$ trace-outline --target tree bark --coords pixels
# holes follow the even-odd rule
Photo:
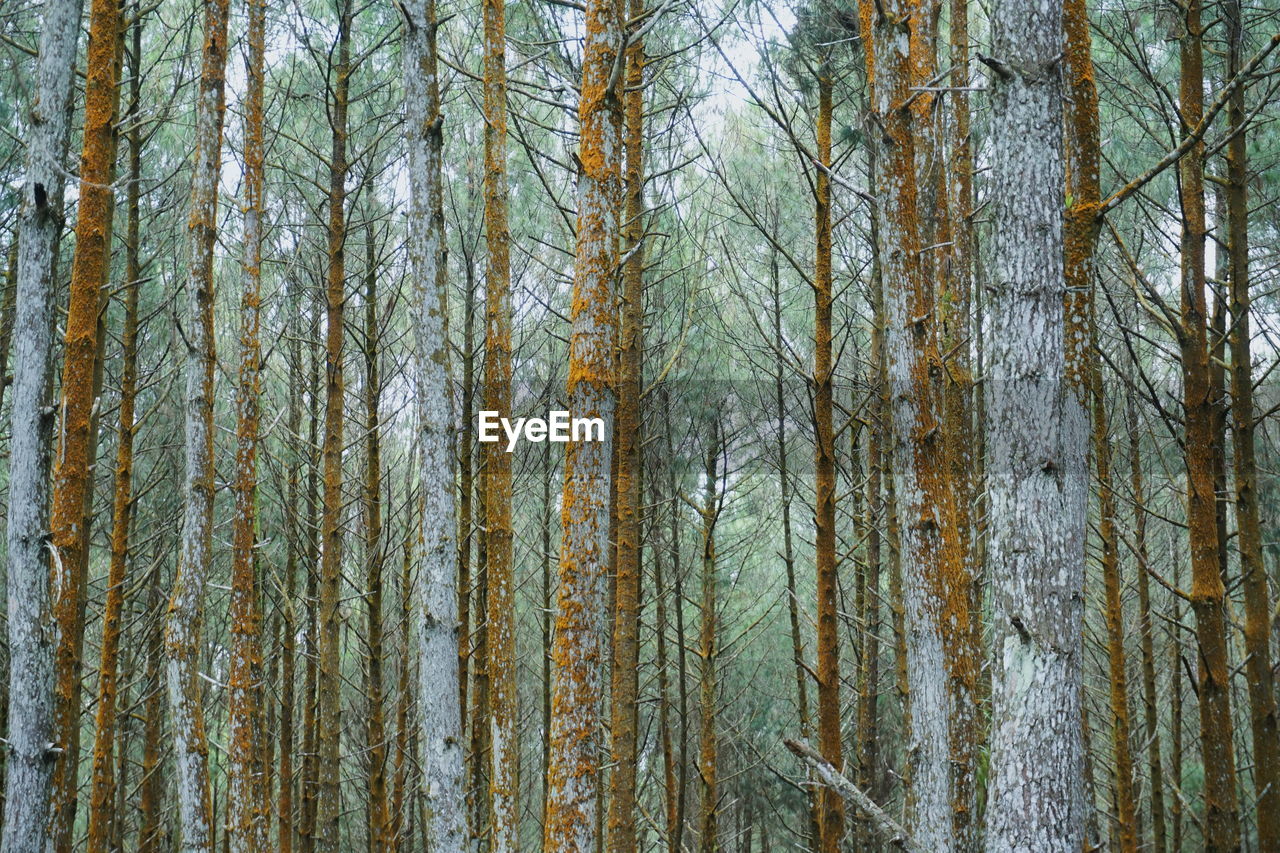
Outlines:
[[[317,690],[317,787],[315,824],[316,850],[320,853],[336,853],[340,845],[341,668],[340,641],[342,622],[340,603],[342,581],[344,402],[345,396],[344,353],[346,205],[347,151],[351,29],[353,20],[352,0],[341,0],[332,69],[332,101],[329,105],[331,137],[327,231],[325,416],[322,452],[323,464],[323,493],[321,527],[321,554],[316,636],[318,665]]]
[[[263,117],[266,0],[249,0],[248,5],[248,54],[246,62],[247,91],[244,125],[244,183],[239,385],[236,394],[237,440],[233,490],[235,505],[230,612],[232,643],[228,690],[229,718],[227,817],[228,847],[231,853],[265,853],[270,841],[262,741],[265,734],[259,730],[263,672],[259,588],[256,559],[257,515],[257,466],[261,351],[259,339],[262,241],[265,200]]]
[[[369,227],[366,239],[364,342],[365,372],[365,526],[364,549],[366,568],[366,640],[368,647],[366,678],[369,818],[368,840],[370,853],[388,850],[392,844],[387,796],[387,748],[384,718],[383,649],[383,551],[381,425],[379,413],[382,385],[379,363],[381,348],[377,287],[378,270],[373,229]]]
[[[412,593],[414,610],[411,623],[420,663],[418,706],[423,777],[425,848],[442,853],[461,853],[465,841],[464,776],[458,688],[458,603],[453,478],[450,456],[454,441],[445,316],[445,245],[442,209],[442,122],[436,48],[437,14],[434,0],[414,0],[402,7],[406,15],[404,81],[410,166],[409,257],[415,283],[415,335],[422,501],[421,528],[421,566]]]
[[[843,770],[843,750],[840,720],[840,672],[838,627],[836,537],[835,524],[836,502],[835,455],[832,415],[833,402],[832,307],[833,301],[831,195],[830,184],[833,83],[829,57],[822,57],[818,70],[819,108],[817,122],[818,165],[815,188],[815,217],[816,247],[814,285],[815,303],[814,362],[816,583],[817,587],[817,691],[819,747],[828,762]],[[828,788],[819,791],[820,849],[824,853],[837,853],[844,833],[844,801]]]
[[[987,345],[985,391],[993,652],[991,750],[987,821],[987,850],[1079,850],[1084,839],[1085,799],[1081,781],[1083,768],[1081,678],[1084,560],[1088,479],[1086,385],[1074,372],[1084,361],[1068,308],[1062,236],[1063,139],[1059,61],[1063,49],[1062,6],[1005,0],[993,10],[991,91],[996,131],[992,152],[992,213],[1002,226],[995,230],[984,339]]]
[[[604,577],[609,558],[610,468],[615,391],[613,365],[616,342],[616,304],[613,284],[617,271],[618,210],[621,197],[621,101],[615,72],[622,44],[621,12],[611,0],[590,0],[586,12],[581,85],[577,242],[571,317],[567,406],[571,418],[596,417],[605,420],[604,441],[568,443],[561,514],[563,536],[556,605],[557,623],[552,655],[555,666],[548,807],[543,848],[564,853],[594,853],[597,840],[596,813],[599,794],[599,705],[602,693]]]
[[[133,516],[133,451],[137,382],[138,290],[142,274],[140,252],[140,204],[142,133],[137,124],[140,106],[142,16],[136,16],[131,29],[129,108],[127,215],[125,247],[124,316],[122,335],[122,364],[112,514],[111,549],[103,616],[87,847],[90,853],[105,852],[123,815],[115,812],[116,778],[114,750],[117,730],[117,699],[120,671],[118,663],[123,627],[121,623],[129,559],[130,527]],[[122,769],[127,767],[127,756],[121,755]]]
[[[186,365],[184,507],[179,561],[165,624],[166,668],[177,779],[176,783],[184,853],[211,853],[213,834],[202,682],[200,677],[204,589],[210,567],[214,493],[213,422],[215,347],[213,327],[214,295],[213,259],[217,222],[217,196],[221,154],[229,0],[206,0],[201,74],[196,109],[196,141],[188,229],[190,268],[186,281],[187,318],[183,332],[187,348]]]
[[[705,488],[703,504],[699,509],[702,523],[701,595],[699,633],[699,691],[700,725],[698,769],[701,780],[701,804],[699,820],[699,853],[716,853],[720,850],[719,831],[719,756],[717,723],[718,701],[718,616],[715,529],[720,507],[720,497],[717,491],[717,464],[720,453],[720,424],[712,422],[704,470]]]
[[[1206,333],[1205,262],[1204,143],[1196,140],[1179,162],[1180,201],[1182,214],[1181,319],[1177,334],[1181,357],[1187,481],[1187,516],[1192,573],[1191,596],[1199,647],[1198,688],[1204,772],[1205,842],[1207,852],[1237,849],[1240,838],[1230,694],[1224,587],[1220,563],[1212,446],[1215,401],[1211,397],[1211,367]],[[1184,136],[1202,120],[1204,83],[1200,0],[1191,0],[1185,8],[1185,31],[1180,43],[1180,112]]]
[[[518,699],[515,656],[516,634],[511,508],[512,500],[511,456],[503,443],[484,444],[488,578],[486,609],[490,718],[489,740],[491,847],[492,853],[515,853],[518,846],[519,802],[518,767]],[[487,248],[484,408],[504,417],[511,417],[511,301],[506,160],[507,126],[507,102],[505,56],[505,0],[483,0],[482,9],[484,44],[483,78],[485,123],[484,136],[484,214]]]
[[[57,635],[54,663],[54,741],[63,751],[54,769],[52,810],[50,817],[50,848],[55,853],[70,853],[76,816],[81,710],[81,670],[85,614],[90,514],[97,449],[96,403],[101,383],[101,316],[110,268],[115,199],[112,187],[116,160],[122,11],[119,0],[95,0],[90,10],[83,134],[75,246],[66,319],[57,448],[54,465],[51,519],[52,544],[56,557],[52,578],[53,614]]]
[[[1228,104],[1228,120],[1232,133],[1227,149],[1228,185],[1226,191],[1231,317],[1230,338],[1231,360],[1231,410],[1234,454],[1236,515],[1239,534],[1240,565],[1245,613],[1245,653],[1254,759],[1254,783],[1259,846],[1261,850],[1280,849],[1280,737],[1271,650],[1272,607],[1262,546],[1255,449],[1255,414],[1251,349],[1247,147],[1245,86],[1235,88]],[[1239,72],[1243,57],[1244,27],[1240,0],[1230,0],[1224,7],[1228,36],[1228,77]]]
[[[607,849],[612,853],[629,853],[637,848],[636,813],[637,740],[642,512],[641,401],[643,353],[645,233],[644,198],[644,45],[642,37],[627,39],[624,105],[625,179],[622,239],[625,262],[622,273],[621,316],[616,434],[616,551],[610,734],[612,770],[610,777]],[[630,0],[628,16],[636,22],[644,20],[644,0]]]

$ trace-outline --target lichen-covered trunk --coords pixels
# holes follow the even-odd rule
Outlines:
[[[830,184],[833,82],[829,60],[824,58],[818,70],[819,109],[817,119],[818,169],[815,178],[815,228],[816,244],[814,285],[815,307],[814,358],[815,488],[815,546],[817,605],[817,699],[819,748],[826,761],[843,771],[843,751],[840,718],[840,681],[837,560],[836,555],[836,488],[832,382],[833,378],[832,309],[833,300],[831,191]],[[838,852],[844,832],[844,801],[833,791],[825,787],[818,792],[820,850],[824,853]]]
[[[993,215],[1002,226],[994,231],[984,331],[989,565],[992,589],[992,710],[987,828],[987,850],[1076,851],[1082,847],[1085,815],[1081,702],[1081,654],[1087,489],[1087,387],[1069,374],[1084,354],[1074,349],[1087,343],[1070,338],[1062,234],[1063,140],[1060,59],[1063,48],[1062,5],[1004,0],[993,13],[991,79],[994,125],[991,178]]]
[[[328,110],[331,134],[328,201],[325,348],[325,410],[322,446],[323,488],[316,634],[317,674],[317,782],[314,831],[318,853],[335,853],[339,850],[341,816],[340,787],[342,662],[340,654],[343,533],[344,363],[345,272],[347,151],[351,32],[354,7],[351,0],[341,0],[332,68],[332,99]]]
[[[1096,274],[1095,252],[1099,221],[1099,131],[1098,96],[1094,78],[1089,21],[1086,0],[1064,0],[1063,17],[1066,98],[1065,171],[1067,206],[1064,216],[1065,333],[1068,381],[1073,394],[1088,401],[1092,414],[1091,444],[1098,484],[1098,526],[1109,671],[1109,698],[1114,765],[1115,837],[1120,850],[1135,851],[1137,842],[1137,815],[1130,736],[1130,710],[1126,674],[1116,498],[1112,474],[1112,455],[1102,369],[1094,328],[1092,296]]]
[[[186,283],[186,319],[183,328],[187,350],[185,363],[184,448],[183,513],[179,559],[165,625],[166,666],[182,850],[191,853],[211,851],[213,836],[201,662],[204,591],[210,566],[214,494],[213,421],[215,348],[213,324],[214,296],[213,264],[216,235],[218,182],[220,170],[229,0],[205,0],[202,66],[196,105],[195,134],[196,141],[187,232],[189,265]]]
[[[488,562],[486,614],[490,715],[489,782],[492,853],[515,853],[518,846],[519,805],[518,766],[519,745],[516,670],[516,628],[512,550],[512,457],[503,443],[484,444],[485,525]],[[483,71],[484,109],[484,219],[487,244],[484,408],[505,417],[511,416],[511,308],[506,150],[507,134],[507,102],[505,56],[505,6],[503,0],[484,0],[482,7],[484,47]]]
[[[55,766],[49,832],[52,852],[70,853],[76,816],[81,712],[81,668],[88,559],[88,503],[92,498],[97,438],[96,401],[100,384],[100,311],[109,274],[115,200],[112,185],[116,152],[120,65],[121,8],[117,0],[95,0],[90,10],[83,135],[75,245],[65,326],[60,412],[52,486],[51,532],[54,557],[51,595],[56,638],[54,665],[55,688],[53,741],[64,751]]]
[[[599,711],[602,689],[605,572],[609,557],[611,462],[615,391],[613,371],[617,326],[614,281],[617,272],[622,153],[620,89],[614,72],[623,37],[620,11],[612,0],[590,0],[586,12],[580,107],[577,244],[572,302],[566,406],[571,418],[602,418],[605,424],[603,441],[568,443],[561,506],[562,538],[552,659],[555,665],[547,815],[544,830],[544,849],[568,853],[595,853],[600,759]]]
[[[943,399],[945,367],[939,345],[941,332],[935,290],[922,265],[916,154],[909,89],[923,59],[912,54],[932,47],[932,40],[914,34],[924,11],[907,2],[892,2],[876,15],[865,8],[862,17],[864,40],[872,44],[873,110],[882,128],[875,172],[879,205],[877,227],[881,273],[886,284],[886,353],[893,436],[893,495],[900,539],[903,604],[901,632],[905,632],[905,683],[913,748],[909,756],[909,803],[917,842],[930,849],[950,849],[973,813],[967,783],[972,773],[973,700],[977,669],[969,603],[972,590],[966,573],[950,481],[952,470],[945,440]]]
[[[105,852],[123,816],[115,813],[116,781],[114,748],[117,730],[117,708],[120,669],[118,663],[121,641],[125,586],[128,568],[133,496],[133,449],[137,377],[138,289],[141,276],[140,239],[140,191],[142,132],[135,124],[128,133],[128,175],[124,283],[124,318],[121,336],[121,375],[112,513],[112,524],[106,600],[104,604],[87,841],[89,853]],[[140,107],[140,82],[142,17],[138,17],[131,27],[129,120],[136,121]],[[122,769],[128,764],[122,755]]]
[[[389,849],[392,843],[387,796],[387,750],[384,710],[383,657],[383,551],[381,424],[379,412],[382,384],[379,362],[381,357],[377,286],[378,267],[373,229],[369,227],[366,243],[364,342],[365,374],[364,400],[365,406],[365,467],[364,511],[365,517],[364,556],[366,567],[365,587],[367,662],[365,685],[367,708],[366,739],[368,754],[368,841],[370,853]]]
[[[420,668],[418,702],[425,848],[442,853],[461,853],[465,844],[464,773],[458,687],[458,625],[457,554],[454,531],[454,486],[451,459],[454,442],[445,317],[444,221],[442,213],[442,126],[436,40],[437,19],[434,0],[415,0],[402,6],[407,18],[404,48],[404,78],[410,196],[407,249],[414,283],[415,362],[422,505],[420,517],[421,564],[411,592],[413,610],[410,623]]]
[[[263,671],[259,590],[256,559],[257,529],[257,450],[258,446],[261,348],[259,343],[261,272],[264,209],[263,116],[266,0],[248,0],[248,54],[246,60],[247,91],[244,119],[244,194],[242,203],[243,235],[241,265],[239,381],[236,396],[236,449],[233,485],[234,507],[230,609],[231,653],[228,678],[229,731],[228,735],[227,840],[230,853],[265,853],[270,842],[262,747],[263,733],[259,731]]]
[[[1109,683],[1109,702],[1112,720],[1112,751],[1114,766],[1114,803],[1116,810],[1114,829],[1117,834],[1118,849],[1130,853],[1137,850],[1137,809],[1131,741],[1131,725],[1126,664],[1124,620],[1119,560],[1119,540],[1115,486],[1113,481],[1109,421],[1102,379],[1102,367],[1095,347],[1090,369],[1092,392],[1092,449],[1097,480],[1098,500],[1098,533],[1101,550],[1100,559],[1103,584]]]
[[[1181,316],[1177,336],[1180,352],[1185,433],[1184,437],[1192,601],[1198,644],[1198,689],[1204,777],[1204,838],[1206,851],[1229,850],[1239,847],[1240,835],[1229,677],[1224,586],[1220,562],[1213,450],[1215,403],[1211,393],[1211,368],[1207,338],[1205,250],[1204,143],[1196,140],[1179,162],[1179,183],[1182,220],[1181,257]],[[1180,44],[1180,108],[1184,135],[1199,123],[1203,115],[1203,29],[1200,0],[1191,0],[1185,8],[1185,29]]]
[[[1272,606],[1263,556],[1255,447],[1255,415],[1251,353],[1251,304],[1249,259],[1248,186],[1245,87],[1236,87],[1228,104],[1228,120],[1233,134],[1227,146],[1227,205],[1230,294],[1231,408],[1235,475],[1234,486],[1245,616],[1244,638],[1254,764],[1254,780],[1259,850],[1280,849],[1280,736],[1271,649]],[[1228,35],[1228,78],[1240,71],[1245,33],[1240,0],[1231,0],[1224,6]]]
[[[623,249],[626,260],[622,273],[621,316],[616,434],[616,536],[615,603],[613,625],[613,664],[611,672],[611,761],[607,849],[612,853],[629,853],[638,847],[635,818],[637,773],[637,706],[639,655],[642,498],[641,441],[641,394],[643,354],[644,238],[644,40],[634,38],[627,43],[624,104],[625,140],[625,195],[622,226]],[[631,0],[628,15],[636,21],[644,17],[644,0]]]

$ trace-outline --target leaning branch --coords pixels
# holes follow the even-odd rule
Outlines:
[[[1233,92],[1253,77],[1254,73],[1266,58],[1280,43],[1280,33],[1276,33],[1240,71],[1225,85],[1197,125],[1163,158],[1148,170],[1132,180],[1101,203],[1098,209],[1098,216],[1102,216],[1132,195],[1166,169],[1179,161],[1207,132],[1217,115],[1227,104]]]
[[[865,793],[839,772],[819,753],[806,743],[784,738],[784,743],[789,750],[808,764],[816,773],[821,783],[838,794],[849,804],[867,816],[875,829],[891,846],[909,853],[923,853],[922,848],[916,845],[905,829],[892,818]]]

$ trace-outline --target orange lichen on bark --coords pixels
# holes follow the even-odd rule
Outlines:
[[[609,554],[611,428],[604,441],[567,444],[561,510],[563,541],[561,550],[552,659],[555,665],[544,846],[565,853],[593,853],[597,843],[596,808],[599,795],[599,713],[602,655],[600,639],[604,601],[604,576]],[[602,417],[608,424],[613,417],[616,313],[612,284],[617,265],[617,213],[621,199],[621,118],[620,85],[613,75],[621,40],[620,9],[610,0],[591,0],[587,8],[580,110],[580,164],[576,262],[572,302],[567,395],[571,417]]]
[[[1198,139],[1179,162],[1180,198],[1183,222],[1182,251],[1181,321],[1177,333],[1181,359],[1187,480],[1187,516],[1192,575],[1191,596],[1200,650],[1198,681],[1201,737],[1205,779],[1205,850],[1235,850],[1240,844],[1239,811],[1231,709],[1225,607],[1225,591],[1220,564],[1213,449],[1214,401],[1211,396],[1210,363],[1206,326],[1205,261],[1204,142]],[[1180,104],[1183,135],[1198,125],[1203,115],[1204,81],[1200,0],[1190,0],[1185,11],[1185,31],[1180,43]]]
[[[642,489],[640,396],[643,357],[644,187],[644,46],[642,38],[633,38],[627,43],[624,104],[625,140],[625,197],[621,229],[626,262],[622,272],[621,327],[618,366],[618,404],[616,426],[616,556],[610,739],[612,765],[608,819],[608,849],[614,853],[629,853],[636,848],[637,708],[639,649]],[[644,0],[630,0],[629,18],[637,22],[644,19]]]
[[[55,688],[53,737],[64,753],[54,767],[50,835],[53,853],[71,853],[77,803],[81,678],[89,536],[87,531],[97,439],[96,397],[101,383],[101,327],[102,295],[109,274],[114,206],[113,176],[117,143],[116,124],[121,64],[121,8],[118,0],[94,0],[90,12],[78,217],[65,330],[58,441],[54,465],[50,526],[54,558],[51,569],[51,603],[57,634],[54,662]]]

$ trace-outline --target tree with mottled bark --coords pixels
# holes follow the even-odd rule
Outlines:
[[[413,0],[401,6],[406,22],[403,49],[407,146],[409,150],[409,184],[408,255],[414,282],[415,363],[421,482],[421,515],[413,522],[420,525],[420,566],[413,590],[411,625],[419,657],[418,708],[424,803],[424,842],[427,849],[444,853],[462,853],[465,841],[464,774],[458,689],[457,560],[451,457],[454,439],[445,315],[444,222],[442,212],[442,166],[443,128],[437,58],[437,14],[434,0]]]
[[[243,239],[241,265],[239,382],[236,397],[236,451],[233,490],[235,504],[230,609],[232,644],[228,678],[229,723],[227,813],[228,846],[233,853],[259,853],[268,849],[269,829],[259,714],[262,702],[263,661],[257,556],[258,510],[257,504],[261,353],[259,338],[265,194],[263,118],[266,12],[266,0],[248,0],[248,54],[246,60],[247,92],[244,121]]]
[[[187,248],[189,267],[185,282],[186,316],[182,331],[186,350],[185,366],[183,511],[179,560],[165,623],[166,678],[168,689],[183,853],[204,853],[213,849],[213,813],[210,792],[208,742],[204,719],[204,682],[201,671],[204,594],[211,562],[214,491],[214,429],[213,418],[215,362],[213,260],[217,229],[217,202],[222,140],[229,0],[204,1],[204,39],[195,123],[196,145],[191,185]]]
[[[605,574],[609,559],[612,424],[615,406],[614,364],[617,326],[614,284],[618,263],[619,209],[622,196],[622,107],[619,88],[620,53],[623,49],[621,12],[611,0],[589,0],[586,10],[579,109],[578,210],[566,405],[570,418],[601,418],[606,422],[603,441],[567,443],[561,514],[563,532],[552,656],[554,670],[547,811],[543,847],[567,853],[592,853],[596,850],[600,758],[599,709],[602,687]]]
[[[986,846],[988,850],[1078,850],[1083,842],[1085,819],[1081,701],[1083,585],[1087,479],[1087,419],[1083,386],[1068,374],[1082,354],[1070,350],[1085,343],[1068,336],[1062,229],[1063,146],[1060,65],[1063,46],[1062,4],[1004,0],[994,9],[990,56],[979,56],[987,66],[994,114],[991,185],[993,214],[1002,227],[994,229],[983,335],[987,348],[984,387],[986,418],[989,561],[992,589],[992,709]]]

